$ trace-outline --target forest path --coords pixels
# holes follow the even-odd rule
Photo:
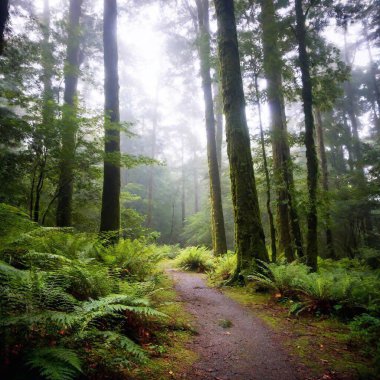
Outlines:
[[[168,274],[174,279],[175,288],[186,308],[195,318],[195,327],[198,333],[195,337],[189,348],[199,354],[200,358],[182,377],[187,379],[242,380],[281,380],[308,379],[305,369],[297,364],[287,355],[273,332],[258,318],[248,309],[229,298],[217,289],[208,287],[200,274],[168,270]],[[226,321],[232,322],[232,326],[227,328],[221,326]]]

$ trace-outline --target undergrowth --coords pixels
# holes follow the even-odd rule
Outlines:
[[[5,205],[0,205],[0,220],[7,225],[1,224],[0,273],[0,339],[2,343],[0,349],[0,373],[8,379],[33,379],[37,378],[57,380],[75,379],[79,377],[92,378],[125,378],[125,371],[130,371],[150,360],[151,352],[145,348],[158,343],[158,330],[169,322],[166,314],[158,310],[154,295],[161,290],[160,285],[161,273],[157,271],[157,262],[168,254],[169,249],[160,249],[144,240],[121,240],[113,246],[104,247],[94,235],[76,233],[71,229],[42,228],[29,221],[26,215]]]
[[[205,272],[210,271],[215,267],[214,257],[211,252],[207,248],[203,247],[188,247],[181,250],[178,256],[176,257],[174,262],[176,267],[189,271]]]

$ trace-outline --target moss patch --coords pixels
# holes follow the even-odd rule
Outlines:
[[[309,316],[294,317],[289,315],[288,308],[278,302],[268,294],[256,293],[249,288],[226,288],[222,289],[225,294],[239,303],[247,307],[251,310],[273,330],[274,330],[281,340],[286,350],[292,355],[299,359],[301,363],[307,366],[315,376],[338,373],[346,379],[369,379],[374,378],[371,372],[369,361],[350,345],[349,338],[349,328],[343,323],[333,318],[320,318]]]

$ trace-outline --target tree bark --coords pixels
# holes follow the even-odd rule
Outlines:
[[[231,191],[234,210],[235,238],[235,248],[237,255],[237,274],[241,271],[255,265],[256,258],[265,261],[269,260],[265,244],[265,238],[261,222],[250,144],[250,140],[245,111],[245,102],[241,72],[233,0],[214,0],[216,11],[218,27],[218,49],[222,86],[223,103],[226,122],[227,151],[230,164]]]
[[[354,164],[357,170],[363,173],[362,153],[358,129],[359,129],[358,120],[356,116],[355,110],[355,106],[353,96],[353,90],[351,81],[347,80],[344,84],[344,90],[346,97],[346,102],[347,104],[346,109],[350,122],[351,126],[352,142],[352,148]],[[347,27],[345,24],[344,31],[344,49],[345,63],[349,66],[349,56],[347,42]]]
[[[150,229],[152,227],[153,213],[153,200],[154,178],[154,169],[152,165],[149,169],[148,192],[148,200],[147,225]],[[156,91],[155,103],[154,107],[152,125],[152,135],[151,154],[151,158],[155,160],[156,154],[156,136],[157,132],[158,114],[158,85]]]
[[[258,108],[259,120],[261,145],[263,157],[264,169],[266,182],[267,194],[266,206],[269,219],[270,229],[271,242],[272,262],[276,262],[277,258],[276,237],[276,232],[273,215],[271,207],[271,190],[269,173],[267,161],[267,157],[265,147],[265,142],[262,121],[261,103],[260,100],[258,84],[258,76],[255,74],[254,80],[256,96],[256,100]]]
[[[42,45],[42,55],[41,60],[43,71],[42,79],[43,85],[42,121],[41,125],[38,126],[35,142],[37,146],[36,153],[36,157],[34,167],[32,192],[35,192],[35,199],[32,193],[31,200],[31,212],[33,220],[38,223],[40,218],[40,202],[46,173],[45,172],[48,153],[45,140],[49,138],[50,134],[49,132],[52,128],[55,121],[54,118],[54,99],[52,87],[52,80],[54,65],[54,60],[50,44],[50,11],[49,0],[44,0],[44,6],[41,26],[43,38]],[[35,189],[34,190],[35,179],[38,171],[38,181]],[[44,136],[41,140],[40,136]]]
[[[215,124],[214,109],[212,91],[212,84],[210,70],[210,42],[209,19],[209,0],[196,0],[198,14],[199,34],[199,51],[203,92],[204,96],[207,143],[207,152],[209,175],[211,208],[212,230],[212,236],[213,250],[216,256],[227,252],[227,247],[222,203],[221,188],[217,152],[215,129]]]
[[[380,116],[380,90],[376,74],[376,66],[373,59],[368,32],[367,22],[365,21],[364,20],[363,25],[364,33],[366,42],[369,59],[370,70],[374,95],[375,95],[375,99],[378,109],[378,113]]]
[[[298,43],[299,63],[301,71],[302,81],[302,96],[305,119],[305,139],[307,166],[307,182],[309,197],[308,203],[307,220],[308,233],[307,234],[307,241],[306,262],[315,272],[317,269],[318,245],[317,240],[317,196],[318,174],[318,162],[314,138],[314,131],[315,129],[312,109],[313,105],[312,84],[310,74],[310,65],[309,58],[306,47],[306,36],[305,15],[302,6],[302,0],[295,0],[296,22],[296,32]]]
[[[185,200],[186,202],[185,178],[184,157],[184,141],[183,130],[181,130],[181,218],[182,226],[183,228],[185,224],[186,214],[186,205]]]
[[[216,125],[216,141],[217,157],[219,170],[219,174],[222,175],[222,157],[223,135],[223,111],[222,98],[220,88],[219,76],[217,74],[216,79],[214,86],[214,103],[215,107]]]
[[[117,32],[117,0],[104,0],[103,38],[104,48],[104,60],[105,78],[104,82],[105,98],[105,155],[103,185],[100,232],[113,231],[119,231],[120,227],[120,188],[121,184],[120,175],[120,135],[119,92],[118,59]]]
[[[9,18],[9,0],[2,0],[0,3],[0,56],[3,52],[4,48],[4,40],[5,28]]]
[[[194,213],[198,213],[199,211],[199,185],[198,174],[198,170],[197,163],[198,165],[197,155],[194,149],[193,156],[193,173],[194,193]]]
[[[80,50],[80,25],[81,9],[83,0],[70,0],[69,19],[67,41],[66,61],[64,71],[65,88],[64,93],[64,104],[62,116],[62,125],[61,140],[62,144],[59,168],[59,188],[58,201],[56,215],[56,224],[60,227],[67,227],[72,225],[72,205],[75,155],[76,135],[78,126],[77,117],[77,88],[79,73],[80,60],[79,56]]]
[[[336,258],[333,240],[333,234],[331,228],[331,216],[330,212],[329,191],[329,175],[328,170],[326,153],[325,149],[323,128],[322,117],[319,108],[315,107],[316,123],[316,132],[318,152],[319,159],[320,163],[321,173],[321,183],[324,194],[326,211],[325,212],[325,222],[326,226],[325,231],[328,257],[334,259]]]
[[[272,137],[273,156],[275,179],[277,195],[277,204],[279,228],[279,242],[282,249],[288,262],[293,261],[295,257],[294,250],[297,250],[299,256],[303,256],[303,252],[300,228],[298,218],[298,214],[295,209],[293,191],[293,181],[292,164],[289,147],[285,112],[284,99],[282,88],[282,76],[281,74],[282,64],[280,52],[278,46],[278,32],[277,23],[275,17],[275,8],[272,0],[261,0],[261,24],[263,32],[264,66],[265,76],[268,88],[268,102],[269,106]]]

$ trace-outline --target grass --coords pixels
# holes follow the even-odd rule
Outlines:
[[[239,303],[246,306],[280,337],[286,350],[300,359],[301,363],[308,367],[314,376],[335,372],[359,379],[370,379],[374,378],[367,359],[359,354],[356,348],[350,346],[350,331],[348,326],[334,318],[317,318],[311,315],[298,317],[289,316],[288,309],[271,298],[270,294],[255,293],[249,288],[229,288],[221,288],[225,294]]]

